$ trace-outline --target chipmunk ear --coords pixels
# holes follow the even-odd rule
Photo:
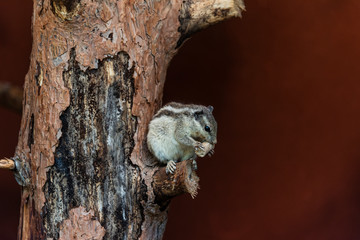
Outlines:
[[[214,106],[209,105],[207,108],[209,109],[210,113],[212,113],[214,108],[212,107]]]
[[[194,112],[194,116],[197,121],[200,117],[200,116],[204,114],[203,110],[199,111]]]

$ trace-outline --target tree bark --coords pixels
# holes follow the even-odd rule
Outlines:
[[[156,1],[139,1],[35,0],[32,23],[33,41],[30,67],[25,80],[22,121],[16,153],[13,158],[16,178],[22,187],[21,216],[17,239],[161,239],[166,225],[168,203],[171,198],[183,192],[196,193],[198,178],[185,162],[178,166],[184,184],[176,185],[173,178],[169,178],[148,151],[145,142],[147,126],[154,112],[160,107],[167,66],[183,42],[195,32],[227,18],[239,16],[244,7],[240,0]]]

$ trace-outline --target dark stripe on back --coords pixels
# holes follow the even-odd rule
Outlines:
[[[164,109],[160,109],[160,111],[154,115],[153,119],[158,118],[164,116],[166,116],[174,118],[179,118],[183,116],[191,116],[191,113],[186,111],[178,113],[168,110]]]
[[[170,106],[176,109],[177,109],[186,108],[184,107],[191,109],[198,109],[204,107],[200,105],[190,104],[182,104],[174,102],[171,102],[167,104],[163,107],[168,106]]]

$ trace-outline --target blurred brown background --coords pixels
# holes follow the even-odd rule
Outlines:
[[[165,88],[164,102],[175,101],[199,103],[214,106],[219,128],[215,157],[198,160],[201,189],[196,200],[187,195],[174,199],[170,207],[168,224],[165,236],[166,240],[194,239],[299,240],[360,240],[360,66],[360,2],[356,0],[319,0],[315,1],[293,0],[248,0],[243,18],[225,22],[198,34],[187,42],[173,61],[170,67]],[[31,43],[30,25],[32,6],[32,1],[0,1],[0,67],[0,81],[9,81],[21,86],[28,67]],[[11,174],[6,171],[0,171],[0,239],[15,239],[19,213],[20,190]],[[17,140],[20,117],[7,110],[0,109],[0,157],[12,156]]]

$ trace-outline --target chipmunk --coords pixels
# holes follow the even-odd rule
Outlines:
[[[214,147],[217,142],[217,124],[213,115],[212,116],[213,107],[211,106],[206,107],[201,105],[185,104],[171,102],[160,109],[153,117],[149,125],[149,128],[147,136],[147,144],[150,151],[161,163],[166,164],[166,172],[174,173],[176,169],[176,162],[192,159],[195,169],[197,165],[195,160],[197,156],[203,157],[208,154],[211,156],[214,152]]]

